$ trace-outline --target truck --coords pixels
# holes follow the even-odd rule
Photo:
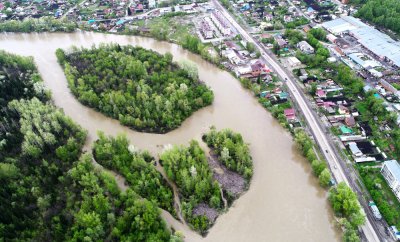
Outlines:
[[[382,219],[382,216],[378,208],[374,202],[372,201],[370,201],[369,204],[369,206],[371,210],[372,211],[375,218],[375,219],[380,220]]]

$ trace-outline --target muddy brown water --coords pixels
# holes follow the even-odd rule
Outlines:
[[[200,140],[202,135],[212,124],[219,128],[230,128],[241,133],[250,146],[252,156],[254,160],[254,175],[249,190],[235,202],[229,211],[219,217],[207,236],[202,238],[164,212],[163,216],[170,225],[183,232],[187,241],[340,241],[340,234],[334,226],[332,212],[326,199],[327,193],[319,187],[318,182],[313,176],[309,165],[297,151],[288,132],[283,129],[258,103],[251,93],[246,90],[228,73],[219,69],[176,45],[147,38],[122,36],[83,32],[69,34],[36,34],[0,34],[0,48],[16,54],[33,56],[46,85],[51,90],[55,105],[63,109],[66,114],[88,131],[87,150],[96,138],[96,131],[101,130],[110,135],[125,133],[129,139],[137,148],[149,150],[153,155],[157,155],[165,144],[186,144],[192,139]],[[68,48],[73,45],[89,47],[95,44],[111,42],[136,45],[163,53],[170,52],[174,55],[174,60],[188,59],[198,65],[200,79],[214,90],[215,98],[213,105],[199,110],[186,120],[180,128],[163,135],[136,132],[121,125],[116,121],[80,104],[69,91],[66,79],[61,68],[56,60],[55,52],[56,48]]]

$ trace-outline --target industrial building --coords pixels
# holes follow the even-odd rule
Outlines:
[[[400,67],[400,42],[394,40],[387,35],[382,33],[374,28],[364,23],[358,19],[351,16],[343,16],[343,17],[330,21],[323,23],[322,26],[331,33],[335,35],[339,35],[348,34],[352,36],[357,39],[358,43],[378,57],[379,59],[384,60],[395,66]]]

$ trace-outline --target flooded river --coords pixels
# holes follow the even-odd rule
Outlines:
[[[96,138],[96,131],[101,130],[110,135],[125,133],[131,142],[139,148],[148,150],[156,156],[164,144],[187,144],[190,139],[200,139],[201,135],[213,124],[218,128],[230,128],[241,133],[246,141],[250,143],[251,154],[254,160],[254,174],[249,191],[236,201],[228,212],[219,217],[207,236],[202,238],[169,216],[164,214],[170,224],[184,232],[187,241],[334,241],[340,241],[340,236],[333,224],[333,215],[326,198],[326,192],[318,186],[318,181],[313,176],[309,165],[297,151],[288,132],[283,129],[258,103],[251,93],[242,88],[239,82],[228,73],[217,68],[176,45],[141,37],[133,37],[81,32],[70,34],[0,34],[0,48],[10,52],[34,57],[45,83],[51,91],[55,105],[63,109],[65,113],[87,130],[89,135],[86,149]],[[56,60],[55,52],[56,48],[68,48],[73,45],[89,47],[104,42],[116,42],[120,44],[128,44],[137,45],[163,53],[170,52],[174,55],[174,60],[187,59],[197,64],[200,78],[214,91],[215,97],[213,105],[198,111],[186,120],[180,128],[163,135],[140,133],[122,126],[116,121],[80,104],[69,91],[66,79],[61,68]]]

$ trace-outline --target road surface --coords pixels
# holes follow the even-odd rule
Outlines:
[[[290,78],[286,71],[270,56],[268,54],[266,50],[235,21],[228,12],[217,0],[213,0],[214,3],[229,22],[233,25],[246,41],[253,43],[255,47],[257,47],[265,61],[271,65],[275,72],[279,75],[282,80],[286,80],[286,83],[293,97],[298,104],[306,119],[313,133],[314,137],[324,154],[334,176],[337,182],[344,182],[353,189],[353,183],[350,183],[339,160],[326,135],[315,115],[307,103],[306,99],[302,91],[297,88],[296,81],[294,78]],[[380,240],[371,222],[371,218],[367,216],[365,225],[361,226],[363,233],[368,241],[373,242],[379,242]]]

